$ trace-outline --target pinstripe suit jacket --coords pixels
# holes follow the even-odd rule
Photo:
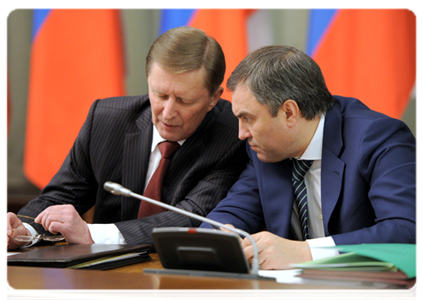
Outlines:
[[[152,136],[152,127],[151,110],[148,95],[140,96],[110,98],[94,101],[86,120],[69,154],[58,172],[44,189],[39,197],[33,200],[18,213],[34,217],[50,205],[65,204],[72,204],[81,215],[95,205],[94,223],[115,223],[123,235],[128,244],[152,243],[151,232],[154,227],[177,226],[198,226],[199,222],[173,212],[168,211],[137,220],[137,215],[140,201],[130,198],[112,195],[103,189],[104,182],[109,181],[117,182],[137,193],[143,193],[151,150]],[[231,110],[230,102],[220,99],[216,106],[208,113],[200,126],[174,155],[164,180],[162,192],[162,201],[169,204],[200,215],[205,216],[225,195],[245,167],[248,158],[245,151],[245,143],[238,139],[238,122]],[[43,232],[39,225],[36,229]]]

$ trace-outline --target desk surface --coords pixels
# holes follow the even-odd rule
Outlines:
[[[358,288],[352,289],[348,287],[337,287],[326,285],[283,284],[274,281],[201,277],[193,277],[174,275],[167,275],[147,274],[141,273],[144,267],[153,268],[161,265],[155,254],[152,261],[107,271],[59,269],[20,267],[8,267],[8,281],[11,288],[8,292],[10,299],[113,299],[201,299],[205,298],[210,299],[278,299],[341,299],[346,297],[350,299],[362,299],[369,296],[373,299],[392,299],[393,295],[397,296],[402,299],[417,299],[413,290],[397,290],[363,287],[365,290]]]

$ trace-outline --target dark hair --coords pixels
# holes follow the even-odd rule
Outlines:
[[[207,36],[203,30],[190,27],[179,27],[168,30],[157,38],[153,43],[146,58],[146,68],[145,70],[147,78],[151,70],[152,63],[155,62],[166,70],[175,73],[182,73],[199,69],[204,66],[206,71],[205,86],[210,91],[210,95],[214,94],[223,82],[226,67],[224,54],[220,46],[214,38]]]
[[[335,101],[333,97],[327,89],[323,75],[320,68],[311,58],[301,51],[293,47],[276,45],[261,48],[249,54],[235,69],[228,80],[227,85],[228,89],[235,91],[237,84],[246,83],[249,90],[254,95],[258,102],[267,106],[272,116],[276,116],[280,108],[286,100],[290,99],[296,101],[301,111],[303,117],[310,120],[320,113],[325,113],[331,109]]]

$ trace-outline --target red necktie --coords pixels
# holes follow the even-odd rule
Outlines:
[[[156,200],[161,201],[161,193],[162,185],[165,174],[170,162],[172,157],[175,152],[180,146],[178,142],[173,142],[165,141],[158,144],[162,157],[157,168],[155,172],[151,178],[144,192],[144,196]],[[142,200],[138,214],[138,218],[149,216],[167,210],[159,206],[151,204]]]

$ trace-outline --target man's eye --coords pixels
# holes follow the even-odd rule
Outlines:
[[[190,105],[194,104],[194,101],[180,98],[177,98],[177,102],[184,105]]]

